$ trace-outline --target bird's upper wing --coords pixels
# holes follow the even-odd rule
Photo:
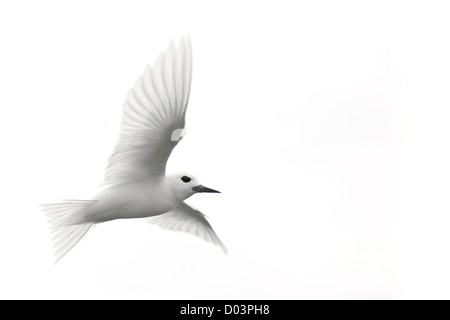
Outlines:
[[[154,224],[166,230],[187,232],[204,240],[220,246],[225,253],[227,253],[227,249],[216,234],[206,218],[206,216],[199,211],[191,207],[184,202],[182,202],[175,208],[169,212],[164,214],[152,217],[146,219],[149,223]]]
[[[109,184],[116,184],[125,182],[142,180],[164,175],[167,161],[173,149],[181,138],[181,134],[185,124],[185,117],[189,96],[192,67],[192,57],[190,39],[184,37],[176,48],[173,41],[167,50],[160,55],[152,68],[148,67],[129,92],[123,108],[121,131],[105,172],[105,182]]]

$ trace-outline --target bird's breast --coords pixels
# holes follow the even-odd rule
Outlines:
[[[154,184],[136,184],[134,185],[125,185],[109,189],[99,196],[96,208],[93,207],[92,220],[104,221],[119,219],[143,218],[163,214],[173,209],[178,203],[172,197],[170,191],[162,185]]]

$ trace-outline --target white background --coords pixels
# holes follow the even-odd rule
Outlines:
[[[0,111],[1,149],[0,298],[79,299],[387,299],[450,298],[450,203],[450,77],[449,6],[442,1],[129,1],[1,1],[0,6]],[[87,199],[95,192],[118,133],[121,108],[127,92],[144,69],[173,40],[187,34],[192,37],[195,67],[188,116],[188,134],[170,158],[169,170],[186,170],[200,177],[202,184],[223,191],[222,195],[197,194],[188,201],[208,215],[213,226],[229,249],[229,255],[222,254],[220,249],[188,235],[164,231],[138,220],[109,222],[98,226],[58,264],[53,265],[51,234],[38,204],[69,198]]]

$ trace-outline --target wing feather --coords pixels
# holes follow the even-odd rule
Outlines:
[[[220,246],[225,253],[228,251],[207,220],[205,215],[183,202],[171,211],[167,213],[145,219],[150,223],[158,226],[161,228],[168,230],[186,232],[198,237],[206,241],[214,244]]]
[[[127,99],[124,103],[120,135],[109,161],[105,173],[105,181],[109,184],[118,184],[160,177],[164,175],[167,161],[173,149],[178,143],[180,139],[172,142],[172,132],[184,129],[186,112],[191,82],[192,62],[191,46],[189,38],[183,38],[177,47],[172,41],[166,51],[159,55],[152,68],[147,67],[141,77],[138,78],[132,89],[128,92]]]

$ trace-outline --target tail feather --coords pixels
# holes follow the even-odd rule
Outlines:
[[[55,251],[56,260],[55,263],[59,261],[63,257],[80,241],[93,226],[93,222],[81,222],[80,218],[80,214],[83,208],[95,202],[97,200],[63,200],[65,203],[58,203],[42,205],[44,213],[46,212],[50,224],[50,228],[54,234],[53,238]]]
[[[92,227],[94,223],[87,223],[85,224],[77,225],[66,227],[60,228],[54,238],[54,244],[56,260],[55,263],[57,262],[67,254],[86,234]]]

